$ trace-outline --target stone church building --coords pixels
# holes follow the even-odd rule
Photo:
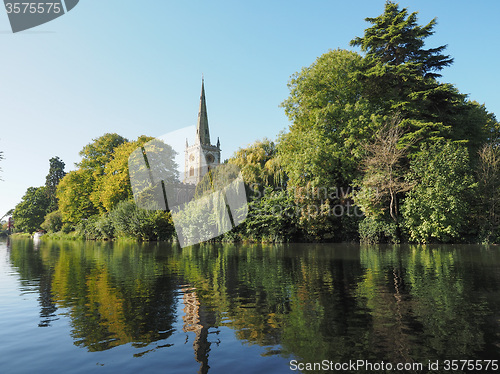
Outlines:
[[[195,142],[190,146],[186,138],[185,157],[184,178],[183,182],[187,184],[198,184],[204,176],[211,169],[221,164],[220,155],[221,151],[218,137],[216,145],[211,145],[210,136],[206,104],[204,84],[204,80],[202,77],[202,83],[200,101]]]

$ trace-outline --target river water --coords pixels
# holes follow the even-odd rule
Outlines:
[[[364,372],[372,364],[372,371],[392,365],[390,372],[452,373],[474,372],[465,365],[475,365],[475,372],[496,372],[495,362],[500,359],[500,248],[496,246],[450,245],[430,246],[365,246],[342,244],[236,245],[203,245],[182,249],[166,243],[119,243],[67,241],[37,242],[18,239],[0,242],[0,373],[263,373]]]

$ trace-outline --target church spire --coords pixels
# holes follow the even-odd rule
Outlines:
[[[204,79],[202,75],[202,84],[200,100],[197,128],[197,139],[201,144],[210,145],[210,137],[209,132],[208,119],[206,105],[204,85]]]

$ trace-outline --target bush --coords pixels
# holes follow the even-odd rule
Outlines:
[[[66,222],[66,223],[63,224],[61,228],[62,233],[67,234],[68,234],[73,231],[74,231],[75,228],[71,224]]]
[[[76,231],[79,235],[82,235],[86,240],[92,240],[101,239],[100,233],[96,226],[97,220],[100,218],[97,216],[92,216],[87,219],[83,219],[77,224]]]
[[[122,201],[110,212],[109,217],[111,223],[114,228],[116,236],[134,237],[138,239],[151,241],[152,240],[167,240],[172,238],[174,231],[173,223],[169,212],[158,210],[149,210],[139,209],[133,201]]]
[[[249,203],[249,210],[247,218],[244,222],[244,226],[241,231],[244,231],[248,239],[257,241],[272,242],[284,242],[293,240],[298,235],[297,212],[293,197],[288,191],[272,191],[269,187],[265,191],[264,196]]]
[[[100,216],[98,220],[95,223],[97,233],[98,232],[101,239],[110,239],[114,238],[114,234],[115,230],[111,219],[108,214],[103,214],[105,215]]]
[[[359,231],[360,241],[367,244],[386,243],[399,243],[398,228],[396,223],[384,220],[379,218],[375,219],[366,217],[359,223]]]
[[[41,225],[41,228],[48,232],[56,232],[60,231],[63,225],[61,211],[57,210],[46,215],[44,221]]]
[[[118,236],[132,236],[132,217],[137,209],[136,204],[130,201],[123,201],[117,204],[117,205],[109,214],[111,220],[115,230],[115,234]]]
[[[436,242],[446,242],[462,240],[467,233],[471,209],[470,203],[475,187],[469,163],[469,157],[467,149],[463,146],[448,141],[423,146],[417,158],[412,161],[409,179],[416,182],[416,186],[408,194],[401,209],[405,226],[411,241],[423,243]]]

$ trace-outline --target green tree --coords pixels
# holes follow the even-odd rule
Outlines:
[[[69,222],[74,224],[95,214],[106,211],[101,201],[100,188],[105,171],[106,164],[114,158],[116,148],[128,140],[116,134],[107,133],[100,137],[92,140],[93,142],[85,146],[80,153],[82,160],[75,165],[80,168],[69,173],[61,180],[57,189],[56,196],[59,202],[59,206],[64,222]]]
[[[294,201],[294,197],[287,190],[277,191],[273,191],[269,186],[263,191],[263,196],[255,199],[250,202],[248,215],[243,225],[242,229],[248,239],[256,241],[286,242],[291,241],[297,236],[298,230],[296,208]]]
[[[140,136],[135,142],[125,142],[115,148],[113,159],[106,164],[103,175],[96,189],[96,194],[99,198],[100,203],[109,213],[120,201],[129,200],[133,197],[130,180],[128,162],[130,154],[138,148],[154,138],[145,136]]]
[[[57,187],[60,181],[66,174],[64,170],[65,164],[60,158],[56,156],[49,160],[50,165],[48,174],[46,177],[46,181],[45,185],[47,194],[49,200],[49,204],[48,211],[51,212],[57,210],[58,206],[57,199],[56,195]]]
[[[75,224],[77,223],[82,219],[90,218],[90,216],[98,213],[97,209],[94,205],[91,199],[95,180],[90,170],[78,169],[67,174],[60,182],[57,188],[57,198],[59,202],[59,208],[64,222],[69,222]]]
[[[99,191],[99,187],[101,182],[102,177],[105,173],[106,164],[114,158],[116,147],[129,141],[127,139],[115,133],[107,133],[102,136],[94,139],[93,141],[84,147],[79,153],[82,158],[80,162],[76,164],[80,169],[90,172],[93,180],[92,185],[92,190],[90,194],[90,199],[97,210],[102,213],[106,211],[101,202]]]
[[[178,189],[180,183],[178,166],[175,160],[176,153],[174,149],[160,139],[153,139],[146,142],[146,138],[139,138],[137,145],[128,158],[128,172],[135,201],[141,208],[168,210],[168,204],[173,202],[166,201],[167,199],[177,195]]]
[[[259,140],[250,145],[235,152],[234,156],[228,160],[228,163],[238,166],[241,170],[244,181],[249,186],[251,190],[258,190],[262,192],[265,187],[274,187],[281,188],[285,185],[286,177],[280,161],[280,157],[277,152],[277,145],[271,140],[264,138],[263,140]]]
[[[49,199],[47,197],[46,187],[29,187],[26,192],[21,201],[15,208],[13,214],[16,230],[23,232],[31,233],[41,228],[45,216],[50,203]]]
[[[359,46],[365,55],[362,71],[357,78],[365,84],[363,94],[382,108],[387,113],[400,112],[405,119],[411,119],[408,123],[413,129],[406,135],[417,139],[427,136],[443,136],[449,129],[435,117],[437,107],[444,109],[443,105],[450,99],[455,100],[458,94],[454,88],[448,85],[441,85],[435,80],[440,76],[439,72],[454,61],[448,56],[442,54],[446,46],[428,49],[423,49],[425,39],[433,34],[436,23],[435,18],[424,26],[417,25],[417,11],[409,14],[407,8],[400,10],[399,5],[387,0],[383,15],[373,18],[364,19],[373,25],[365,30],[363,37],[356,37],[351,42],[351,46]]]
[[[366,56],[371,65],[369,69],[372,74],[384,77],[393,76],[399,85],[392,88],[403,89],[402,83],[398,78],[405,74],[430,78],[437,78],[441,76],[438,72],[453,62],[452,57],[441,54],[447,46],[440,46],[436,48],[424,49],[424,40],[434,33],[433,29],[436,24],[436,19],[431,20],[427,25],[423,26],[418,25],[417,11],[409,14],[407,8],[400,10],[399,5],[391,1],[386,1],[384,13],[376,18],[365,18],[366,21],[374,25],[366,30],[363,37],[356,37],[351,42],[351,46],[360,46],[362,51],[366,52]]]
[[[358,166],[364,154],[363,145],[370,141],[380,126],[379,115],[376,108],[362,96],[363,86],[358,77],[363,65],[363,59],[358,53],[343,50],[333,50],[321,56],[309,67],[294,75],[289,83],[290,95],[282,104],[288,117],[292,122],[288,133],[282,134],[278,146],[278,152],[285,172],[289,179],[287,188],[294,190],[295,201],[300,213],[299,221],[307,236],[314,240],[329,239],[340,240],[340,234],[351,230],[347,227],[355,223],[331,213],[334,206],[346,207],[351,203],[345,197],[335,193],[322,194],[324,190],[331,191],[348,190],[359,173]]]
[[[80,162],[76,164],[80,169],[90,170],[97,176],[103,175],[106,164],[113,158],[114,154],[115,148],[129,140],[115,133],[107,133],[100,137],[93,139],[93,142],[88,144],[81,150],[79,154],[82,158]]]
[[[278,147],[283,167],[289,179],[289,185],[293,187],[306,185],[335,187],[348,185],[357,172],[357,166],[362,155],[361,145],[375,133],[376,124],[372,119],[372,115],[376,112],[362,96],[362,83],[356,78],[363,64],[362,57],[357,53],[344,50],[333,50],[321,56],[310,66],[293,75],[289,83],[290,95],[282,104],[291,123],[288,133],[282,134]]]
[[[424,243],[435,242],[449,242],[453,240],[463,240],[470,216],[470,202],[476,186],[473,179],[469,163],[469,156],[466,147],[447,141],[429,145],[424,144],[418,157],[411,162],[409,181],[417,185],[407,194],[401,209],[404,220],[404,224],[408,232],[411,241]]]
[[[498,240],[498,232],[500,208],[500,149],[498,143],[488,143],[483,146],[479,152],[479,162],[477,170],[478,192],[475,205],[477,224],[479,231],[480,240],[486,242],[494,242]]]
[[[439,82],[440,73],[443,68],[452,64],[453,59],[443,53],[446,46],[424,49],[426,37],[433,36],[436,19],[431,20],[427,25],[422,26],[418,24],[417,12],[409,13],[407,8],[400,9],[398,4],[391,1],[386,1],[384,13],[378,17],[365,19],[373,25],[366,29],[363,37],[356,37],[351,41],[351,45],[360,47],[365,54],[362,70],[357,79],[363,83],[363,95],[386,114],[399,113],[403,116],[403,124],[407,129],[404,139],[415,145],[418,141],[434,141],[438,138],[445,138],[463,142],[469,147],[469,151],[474,154],[492,130],[498,132],[496,122],[484,108],[466,99],[466,95],[460,93],[453,85]]]

